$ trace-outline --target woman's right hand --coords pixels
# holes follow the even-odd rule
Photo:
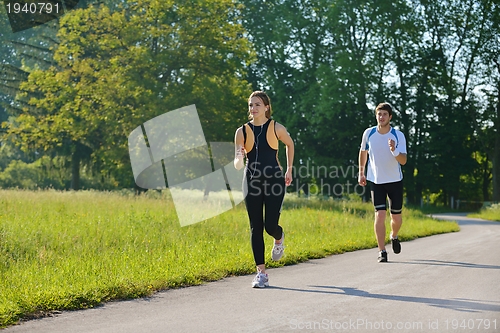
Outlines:
[[[244,165],[243,158],[244,160],[245,154],[245,150],[243,146],[238,146],[236,149],[235,154],[234,165],[237,170],[240,170]]]
[[[238,146],[237,150],[236,151],[236,157],[239,158],[244,158],[245,156],[245,150],[243,146]]]

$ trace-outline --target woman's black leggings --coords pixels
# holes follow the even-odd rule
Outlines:
[[[286,189],[284,177],[264,177],[252,178],[245,176],[247,181],[244,192],[245,194],[245,202],[250,222],[251,234],[251,243],[256,265],[264,264],[265,260],[264,253],[265,249],[263,232],[265,227],[267,233],[277,240],[282,239],[283,228],[278,224]],[[265,213],[263,212],[265,206]]]

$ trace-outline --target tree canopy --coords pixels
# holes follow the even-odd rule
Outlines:
[[[297,184],[341,185],[345,195],[347,183],[356,184],[357,155],[363,129],[375,124],[373,109],[380,102],[389,102],[397,109],[391,123],[406,135],[408,148],[408,163],[404,166],[405,190],[409,202],[417,204],[428,195],[445,204],[452,198],[473,201],[500,200],[500,5],[494,0],[442,1],[415,0],[377,1],[324,0],[270,1],[245,0],[131,1],[108,0],[94,5],[88,3],[67,13],[42,34],[41,27],[22,32],[24,40],[17,40],[10,34],[0,50],[5,55],[0,80],[0,98],[5,108],[3,145],[15,143],[26,152],[67,159],[73,175],[73,188],[77,188],[80,169],[113,179],[116,187],[131,187],[133,182],[127,148],[127,134],[145,121],[170,110],[193,104],[197,106],[208,141],[232,141],[234,130],[246,120],[246,99],[252,90],[265,89],[272,98],[275,119],[285,125],[296,142],[296,168],[307,166],[307,173],[296,174]],[[342,172],[313,172],[321,167]],[[18,57],[8,56],[14,49]]]

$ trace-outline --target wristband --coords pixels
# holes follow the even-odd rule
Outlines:
[[[391,154],[395,157],[397,157],[400,153],[400,152],[397,148],[393,151],[391,151]]]

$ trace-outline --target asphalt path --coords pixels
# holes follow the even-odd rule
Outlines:
[[[25,322],[5,329],[5,333],[24,332],[48,333],[67,332],[75,333],[92,332],[106,333],[195,332],[500,332],[500,223],[468,218],[461,214],[441,214],[434,217],[459,222],[461,231],[402,242],[402,252],[395,256],[388,245],[389,263],[377,263],[377,249],[363,250],[268,270],[271,287],[263,289],[251,289],[252,275],[232,277],[198,286],[160,292],[149,298],[108,303],[94,309],[66,312],[50,317]]]

